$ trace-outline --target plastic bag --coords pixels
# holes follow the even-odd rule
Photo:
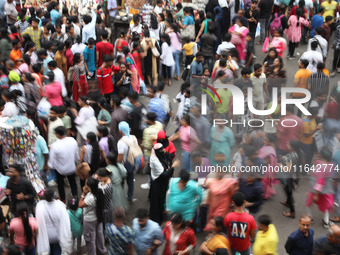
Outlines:
[[[37,112],[39,117],[44,118],[46,118],[47,119],[49,115],[50,107],[51,109],[51,104],[49,102],[46,97],[43,97],[40,101],[37,107]]]

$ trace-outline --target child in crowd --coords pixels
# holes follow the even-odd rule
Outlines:
[[[75,198],[71,198],[68,202],[68,213],[70,220],[71,228],[73,243],[73,248],[75,244],[75,239],[77,242],[77,244],[76,251],[79,255],[81,251],[81,239],[83,232],[82,220],[83,218],[83,213],[81,208],[78,208],[78,202]]]
[[[183,45],[183,49],[185,52],[185,57],[186,55],[185,62],[185,66],[186,66],[190,65],[193,60],[194,56],[193,49],[195,45],[195,42],[193,42],[189,39],[191,38],[185,38],[185,44]]]

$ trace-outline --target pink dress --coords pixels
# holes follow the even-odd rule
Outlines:
[[[306,206],[309,207],[314,203],[318,205],[320,211],[323,212],[331,210],[333,206],[334,200],[333,176],[334,165],[331,162],[325,165],[321,160],[317,160],[314,165],[314,171],[312,171],[312,180],[311,184],[312,184],[311,190],[307,193],[307,197]],[[320,192],[318,201],[314,202],[313,197],[315,192]]]
[[[230,33],[230,34],[235,31],[241,33],[240,37],[241,41],[241,44],[237,44],[236,47],[237,50],[241,61],[246,59],[246,51],[245,53],[246,42],[245,38],[249,31],[248,28],[244,27],[239,27],[235,25],[233,25],[233,26],[229,28],[228,33]]]
[[[209,206],[208,222],[204,230],[209,232],[212,228],[210,220],[218,216],[222,216],[224,218],[230,210],[231,198],[236,190],[237,186],[237,182],[231,177],[225,177],[221,179],[209,177],[206,180],[205,185],[209,190],[208,200]]]
[[[60,83],[56,81],[52,82],[54,83],[49,84],[44,87],[45,93],[46,98],[47,96],[49,103],[50,101],[51,106],[59,106],[63,105],[63,102],[61,94],[62,88],[62,87]]]
[[[276,193],[274,188],[274,184],[280,183],[274,178],[276,177],[274,173],[275,172],[267,171],[265,174],[264,178],[262,178],[262,180],[264,191],[264,198],[267,199],[269,198]],[[277,166],[277,156],[275,148],[271,146],[264,146],[259,150],[258,157],[264,160],[269,159],[269,165],[267,166],[271,166],[273,167]]]
[[[298,27],[297,25],[297,16],[295,15],[291,15],[288,21],[288,30],[287,28],[285,32],[287,36],[287,38],[288,40],[294,43],[296,43],[300,42],[301,36],[301,25],[308,26],[309,24],[309,22],[305,19],[302,17],[300,17],[299,21],[300,25]]]

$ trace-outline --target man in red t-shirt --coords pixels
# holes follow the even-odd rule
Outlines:
[[[108,33],[107,31],[103,31],[101,35],[102,39],[102,41],[97,43],[95,48],[96,52],[96,62],[98,65],[99,68],[103,63],[103,59],[104,55],[113,56],[114,50],[114,48],[112,44],[108,42]]]
[[[238,252],[242,255],[250,255],[250,239],[255,237],[256,224],[253,216],[245,212],[243,207],[246,202],[244,194],[240,192],[236,192],[232,197],[233,204],[235,205],[235,211],[227,214],[224,220],[224,225],[226,228],[228,233],[228,237],[231,244],[232,254]]]
[[[104,63],[97,69],[97,78],[98,88],[100,92],[100,94],[105,96],[109,103],[111,99],[111,95],[112,95],[114,90],[112,78],[113,74],[114,71],[112,66],[113,64],[113,60],[114,60],[112,56],[105,55],[103,58]]]

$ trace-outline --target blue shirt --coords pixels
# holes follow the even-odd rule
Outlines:
[[[197,63],[196,60],[192,62],[190,70],[191,70],[191,74],[190,78],[191,84],[195,78],[192,78],[192,76],[193,74],[198,76],[202,76],[203,74],[203,65],[201,61],[201,63]]]
[[[38,137],[35,146],[36,144],[37,162],[40,170],[42,170],[43,169],[45,162],[44,154],[48,154],[49,152],[45,139],[40,135]]]
[[[95,62],[95,47],[94,45],[92,49],[87,48],[89,47],[87,46],[84,51],[83,54],[84,59],[86,62],[88,69],[90,72],[94,72],[96,71]]]
[[[96,33],[95,29],[96,19],[96,13],[92,10],[91,9],[92,18],[91,22],[83,27],[82,36],[82,43],[87,43],[89,38],[94,38],[92,39],[96,40]]]
[[[131,228],[127,226],[123,225],[121,228],[117,228],[114,224],[106,224],[105,231],[105,233],[108,238],[110,242],[109,251],[109,255],[127,255],[128,253],[128,245],[134,245],[134,234]]]
[[[48,67],[48,63],[54,60],[48,55],[47,56],[46,60],[45,58],[43,62],[44,70],[44,75],[46,76],[50,71]]]
[[[324,22],[324,20],[323,16],[318,15],[314,15],[313,17],[312,26],[310,33],[310,37],[314,37],[315,35],[315,29],[318,27],[322,26]]]
[[[286,242],[285,247],[286,252],[290,255],[311,255],[313,254],[314,234],[314,230],[310,228],[309,233],[307,238],[299,229],[292,233],[291,233]]]
[[[152,98],[149,103],[148,106],[149,113],[150,112],[154,112],[157,116],[156,120],[162,123],[165,119],[166,117],[166,113],[164,109],[163,102],[160,98]]]
[[[137,255],[145,255],[146,251],[152,247],[154,243],[155,240],[159,240],[159,241],[163,242],[164,239],[162,231],[159,225],[155,222],[149,219],[148,220],[146,225],[142,230],[140,227],[138,223],[138,219],[136,217],[133,221],[133,225],[132,227],[135,234],[135,247]],[[157,249],[153,251],[152,255],[157,255]]]
[[[252,213],[257,213],[259,210],[263,202],[263,185],[261,181],[254,181],[253,183],[249,183],[243,179],[242,178],[239,191],[243,193],[245,195],[246,201],[253,203],[253,205],[249,207],[248,208],[249,212]]]
[[[185,25],[193,25],[194,23],[194,19],[190,14],[188,17],[187,15],[184,19],[182,24]]]
[[[61,13],[54,9],[52,9],[50,13],[51,21],[52,21],[52,25],[54,25],[57,20],[61,17]]]
[[[321,236],[315,240],[314,248],[314,252],[317,252],[322,254],[329,255],[333,254],[340,255],[340,244],[335,244],[331,245],[328,240],[328,237],[326,236]]]

